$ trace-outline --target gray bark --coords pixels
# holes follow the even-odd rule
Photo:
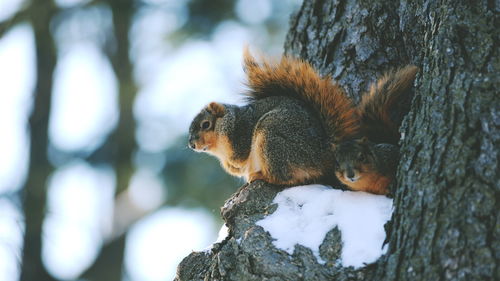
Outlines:
[[[332,229],[327,235],[320,249],[320,256],[327,261],[325,265],[320,265],[310,249],[299,245],[295,247],[294,253],[290,256],[287,252],[275,248],[272,243],[272,237],[261,227],[254,224],[274,211],[276,206],[272,201],[281,188],[258,181],[243,187],[228,200],[220,212],[231,232],[226,239],[220,243],[214,245],[212,250],[204,252],[194,252],[183,260],[179,266],[177,280],[253,280],[257,281],[264,280],[329,280],[333,278],[340,280],[362,280],[366,268],[356,271],[352,268],[343,268],[334,262],[340,258],[341,251],[340,233],[337,228]]]
[[[308,249],[299,246],[291,257],[272,246],[270,236],[253,223],[274,209],[270,203],[278,190],[269,185],[253,184],[234,195],[222,209],[222,214],[231,231],[230,236],[208,253],[192,253],[179,266],[177,280],[500,280],[500,218],[498,199],[500,195],[500,181],[498,175],[498,151],[500,136],[500,105],[498,91],[500,84],[499,31],[500,3],[496,1],[393,1],[389,0],[367,1],[348,0],[328,1],[306,1],[293,19],[284,52],[307,59],[323,74],[329,74],[336,80],[356,99],[383,71],[411,63],[421,67],[415,83],[415,95],[411,109],[402,126],[401,156],[394,199],[394,213],[387,231],[389,251],[375,263],[359,270],[339,267],[329,263],[319,266]],[[331,261],[338,257],[340,241],[338,231],[334,228],[322,244],[322,256]]]

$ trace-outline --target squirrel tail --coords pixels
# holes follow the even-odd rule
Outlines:
[[[271,63],[265,60],[259,64],[250,53],[247,47],[244,51],[244,69],[248,79],[247,86],[251,89],[247,93],[248,99],[260,99],[272,96],[286,96],[296,98],[304,102],[320,114],[320,118],[331,142],[337,143],[350,137],[357,133],[359,127],[358,123],[357,112],[351,101],[339,85],[333,83],[329,77],[321,78],[311,65],[305,61],[287,56],[283,56],[281,60],[277,63]]]
[[[409,65],[398,70],[388,73],[371,85],[369,92],[364,94],[358,107],[358,112],[361,124],[361,133],[371,141],[377,143],[386,143],[397,144],[399,140],[399,127],[410,106],[413,81],[419,68],[413,65]]]

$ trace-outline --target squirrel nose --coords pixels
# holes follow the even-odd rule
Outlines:
[[[188,146],[192,149],[194,150],[196,147],[195,143],[195,139],[191,136],[190,135],[188,142]]]
[[[348,179],[349,178],[351,180],[353,180],[355,178],[355,174],[353,170],[350,169],[346,171],[346,175]]]

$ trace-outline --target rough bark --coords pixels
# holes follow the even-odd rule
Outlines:
[[[284,52],[307,59],[323,74],[329,74],[343,86],[356,99],[378,75],[391,68],[411,63],[421,67],[415,85],[415,95],[410,112],[402,126],[401,156],[394,200],[394,212],[388,232],[389,251],[374,264],[356,271],[329,263],[323,266],[316,264],[310,252],[299,246],[291,257],[271,246],[269,235],[252,223],[273,209],[269,204],[276,192],[271,186],[251,185],[230,199],[222,209],[222,214],[231,231],[230,236],[210,252],[190,254],[179,266],[177,280],[472,280],[500,280],[500,219],[498,199],[500,195],[500,181],[498,177],[498,151],[500,136],[500,105],[498,91],[500,86],[499,29],[500,2],[496,1],[393,1],[389,0],[369,1],[345,0],[331,1],[305,1],[298,13],[293,17]],[[334,253],[340,242],[333,229],[321,247]],[[203,265],[199,271],[192,269],[195,264]],[[262,197],[253,201],[253,195]],[[335,254],[327,259],[335,260]]]
[[[320,249],[320,255],[327,261],[325,265],[320,265],[310,249],[302,246],[297,246],[291,256],[285,251],[276,249],[273,245],[271,236],[261,227],[254,223],[275,210],[276,206],[272,202],[276,194],[283,189],[257,181],[242,188],[227,200],[221,211],[221,215],[230,231],[228,237],[223,241],[214,245],[212,249],[204,252],[194,252],[182,261],[178,268],[176,280],[232,280],[236,281],[247,280],[275,280],[329,280],[333,278],[337,280],[362,280],[367,268],[356,271],[351,268],[343,269],[340,264],[335,262],[340,258],[340,233],[337,228],[332,229],[327,235]]]

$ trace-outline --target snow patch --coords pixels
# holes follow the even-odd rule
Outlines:
[[[218,233],[218,237],[214,244],[222,242],[229,234],[229,230],[226,224],[223,224]]]
[[[226,224],[223,224],[220,229],[218,233],[218,236],[216,241],[206,248],[203,250],[208,253],[212,250],[214,245],[221,242],[225,239],[226,239],[229,234],[229,230]]]
[[[256,223],[270,233],[274,239],[273,244],[278,248],[292,254],[296,243],[311,249],[320,264],[326,262],[319,256],[319,248],[327,233],[336,226],[340,229],[343,244],[341,258],[343,266],[361,267],[366,263],[371,263],[378,259],[387,250],[382,248],[382,244],[385,238],[384,224],[390,219],[392,212],[392,200],[384,196],[370,194],[363,192],[357,192],[336,190],[326,186],[318,185],[309,185],[289,188],[277,194],[273,202],[279,205],[275,212]]]

